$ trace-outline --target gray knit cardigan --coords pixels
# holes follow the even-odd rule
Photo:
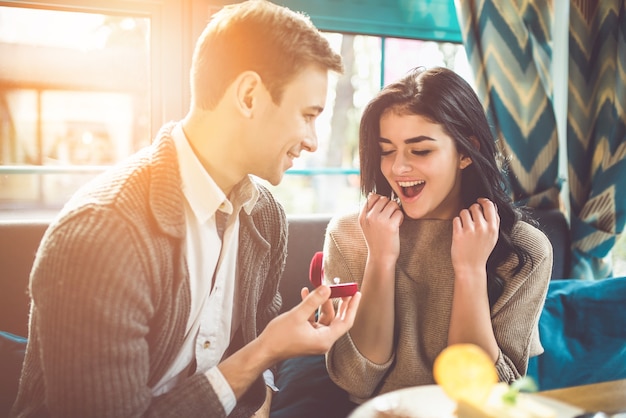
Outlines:
[[[174,143],[170,134],[173,123],[162,128],[153,144],[135,155],[123,164],[98,177],[74,196],[47,230],[37,253],[30,280],[31,306],[28,345],[17,398],[12,416],[105,417],[223,417],[226,413],[204,374],[193,374],[164,395],[153,397],[151,391],[180,350],[190,309],[190,281],[183,248],[185,237],[184,199]],[[286,259],[286,218],[283,210],[266,189],[259,185],[260,197],[251,215],[241,212],[237,279],[240,283],[242,324],[229,352],[253,340],[279,311],[281,303],[278,287]],[[248,418],[263,402],[265,395],[264,381],[261,375],[242,398],[230,416]]]

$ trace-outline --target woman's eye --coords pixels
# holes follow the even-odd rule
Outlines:
[[[385,156],[389,155],[394,151],[392,150],[381,150],[381,156]]]
[[[430,150],[414,150],[413,149],[412,154],[419,156],[424,156],[430,153]]]

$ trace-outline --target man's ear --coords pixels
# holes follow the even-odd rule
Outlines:
[[[234,91],[235,95],[234,99],[237,110],[246,118],[251,118],[253,114],[253,110],[259,99],[258,95],[264,87],[261,78],[258,73],[251,71],[247,71],[240,74],[233,83]]]

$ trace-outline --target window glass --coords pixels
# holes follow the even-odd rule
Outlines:
[[[312,154],[304,152],[291,171],[287,172],[282,183],[277,186],[266,185],[273,191],[288,213],[296,214],[319,213],[334,213],[358,210],[361,202],[359,176],[358,136],[360,117],[369,100],[380,90],[381,86],[402,77],[408,70],[418,66],[443,66],[456,70],[471,83],[471,71],[462,45],[453,43],[333,33],[326,33],[335,51],[340,52],[344,60],[345,71],[343,75],[332,78],[327,107],[317,121],[318,151]]]
[[[0,7],[0,56],[12,58],[2,60],[0,67],[0,210],[12,210],[20,208],[43,209],[58,209],[78,187],[107,166],[119,161],[150,142],[149,18],[12,7]]]
[[[0,7],[0,53],[13,58],[0,64],[0,211],[10,211],[19,208],[58,210],[74,191],[106,166],[121,160],[150,142],[150,76],[149,47],[150,20],[146,18],[13,7]],[[454,69],[470,80],[470,71],[462,44],[326,32],[333,49],[343,55],[346,72],[342,75],[331,74],[327,105],[317,122],[318,150],[312,154],[304,152],[287,173],[279,186],[269,186],[289,214],[328,213],[357,209],[361,199],[359,189],[358,132],[360,117],[365,106],[383,85],[397,79],[413,67],[441,65]]]
[[[330,73],[329,91],[325,110],[318,118],[316,124],[318,150],[314,153],[303,152],[300,158],[295,161],[293,169],[288,171],[280,185],[276,186],[266,185],[273,191],[288,213],[324,213],[333,212],[338,209],[352,207],[359,201],[358,168],[358,127],[360,115],[368,101],[380,89],[381,69],[381,37],[371,36],[325,33],[333,49],[340,53],[344,59],[345,72],[341,75]]]
[[[416,67],[429,67],[440,66],[449,68],[454,70],[465,78],[471,84],[473,84],[472,73],[467,58],[464,47],[460,44],[445,42],[426,41],[413,39],[385,38],[385,43],[384,84],[387,84],[401,77],[409,70]]]

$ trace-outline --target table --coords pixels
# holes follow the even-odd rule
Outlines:
[[[539,392],[538,394],[547,397],[574,405],[586,411],[596,411],[600,410],[613,413],[626,410],[626,379],[576,386]]]
[[[378,396],[361,405],[353,411],[349,418],[364,418],[401,417],[416,416],[410,411],[415,411],[415,406],[419,404],[419,415],[450,418],[455,416],[456,403],[446,396],[438,385],[427,385],[401,389]],[[537,392],[537,395],[559,403],[554,405],[557,410],[557,416],[570,418],[585,411],[602,411],[610,413],[621,411],[626,411],[626,379]]]

